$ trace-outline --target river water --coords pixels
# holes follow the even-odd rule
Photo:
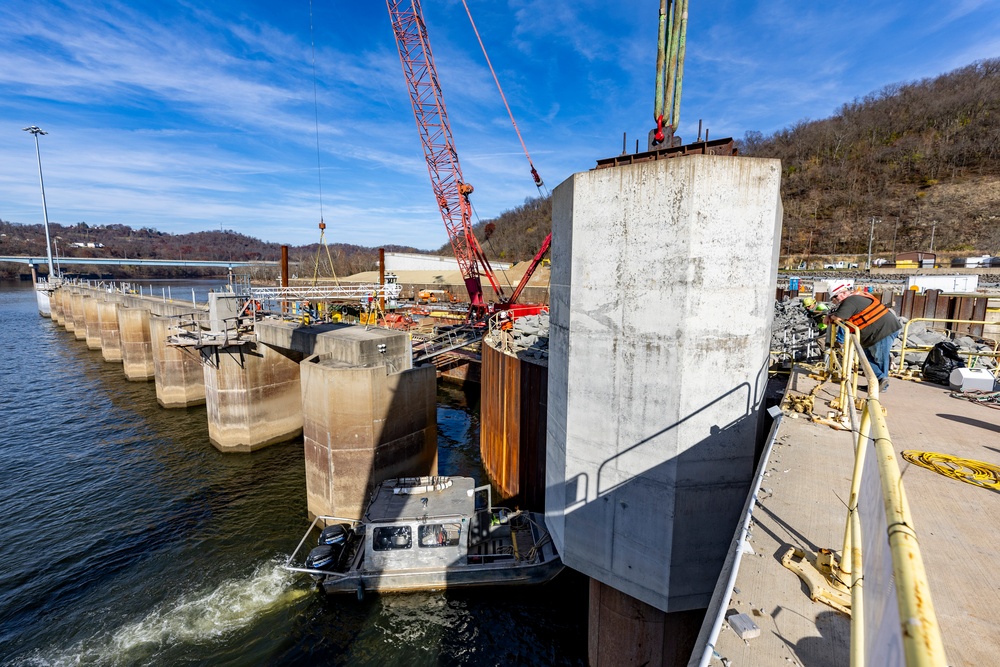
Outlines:
[[[251,454],[221,454],[209,443],[205,407],[166,411],[157,405],[153,384],[127,382],[119,364],[108,363],[55,323],[39,316],[31,284],[0,282],[0,665],[535,665],[584,664],[586,656],[586,580],[568,571],[545,587],[379,596],[324,598],[307,579],[279,568],[307,527],[302,440],[279,444]],[[478,455],[478,397],[444,385],[438,391],[439,473],[484,477]],[[183,294],[195,285],[200,297],[211,284],[171,283]]]

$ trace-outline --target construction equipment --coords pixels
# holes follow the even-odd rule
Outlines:
[[[514,305],[549,243],[549,238],[511,296],[507,296],[472,230],[472,208],[469,198],[474,189],[463,177],[455,146],[419,0],[386,0],[396,42],[434,194],[470,298],[470,319],[481,321],[495,308],[507,309]],[[492,305],[485,303],[481,275],[485,275],[500,302]],[[532,165],[533,179],[537,176]]]

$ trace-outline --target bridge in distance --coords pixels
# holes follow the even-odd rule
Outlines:
[[[56,261],[60,264],[71,264],[115,266],[162,266],[185,267],[209,267],[230,268],[246,266],[276,266],[280,263],[276,261],[221,261],[199,260],[170,260],[115,258],[99,258],[59,257]],[[5,262],[39,266],[47,263],[47,258],[43,256],[0,256],[0,263]]]

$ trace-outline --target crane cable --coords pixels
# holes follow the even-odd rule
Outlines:
[[[321,257],[321,252],[325,247],[327,257],[332,275],[336,284],[340,285],[328,246],[325,239],[325,232],[326,226],[324,218],[320,137],[318,113],[318,99],[313,11],[313,2],[310,0],[309,5],[310,38],[311,44],[312,66],[314,97],[314,107],[317,165],[317,171],[319,194],[320,218],[319,227],[321,234],[314,265],[313,286],[318,283],[319,266]]]
[[[506,272],[506,269],[501,268],[500,271],[509,289],[513,289],[514,287],[509,277]],[[474,217],[476,218],[478,224],[483,223],[471,201],[469,201],[470,208]],[[497,255],[496,250],[491,241],[491,236],[487,236],[485,240],[494,254]]]
[[[515,120],[493,67],[470,11],[466,0],[461,0],[466,11],[475,34],[482,50],[488,66],[496,84],[501,97],[529,164],[531,174],[537,188],[547,196],[549,193],[545,185],[533,164],[529,153]]]

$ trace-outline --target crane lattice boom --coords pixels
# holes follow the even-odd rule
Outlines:
[[[502,298],[503,292],[472,230],[470,195],[473,189],[463,178],[430,46],[419,0],[386,0],[405,78],[435,197],[474,310],[481,311],[486,308],[480,276],[480,265],[498,296]]]

